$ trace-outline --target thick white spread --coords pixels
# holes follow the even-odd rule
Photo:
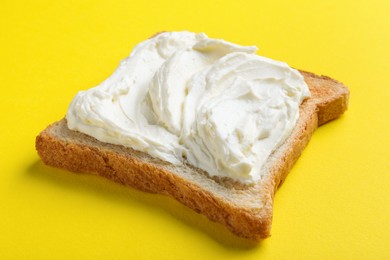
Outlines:
[[[310,96],[309,90],[299,72],[291,68],[287,64],[256,55],[257,48],[240,46],[223,40],[209,38],[203,33],[197,34],[189,32],[166,32],[142,42],[136,46],[129,57],[123,60],[115,72],[105,81],[96,87],[77,94],[70,106],[67,115],[68,127],[94,137],[103,142],[127,146],[174,164],[188,163],[204,170],[212,176],[228,177],[244,183],[253,183],[261,178],[260,170],[269,156],[286,138],[292,131],[299,116],[299,107],[304,98]]]

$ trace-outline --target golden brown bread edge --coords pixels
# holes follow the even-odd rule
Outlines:
[[[292,134],[269,158],[266,165],[262,170],[268,173],[266,178],[251,186],[242,185],[225,179],[217,179],[208,177],[205,173],[188,165],[176,167],[146,154],[122,146],[103,143],[87,135],[67,129],[65,118],[49,126],[36,137],[36,149],[45,164],[75,172],[79,172],[96,174],[117,182],[143,191],[168,195],[197,212],[205,215],[211,220],[222,224],[238,236],[256,241],[270,236],[273,208],[273,200],[275,192],[281,184],[309,141],[313,132],[318,126],[338,117],[348,108],[349,91],[342,83],[325,76],[318,76],[308,72],[300,71],[308,85],[312,96],[303,102],[300,108],[300,117]]]

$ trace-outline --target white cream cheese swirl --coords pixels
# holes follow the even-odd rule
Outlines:
[[[188,163],[205,171],[212,176],[228,177],[243,183],[254,183],[261,178],[261,168],[269,156],[285,139],[292,131],[299,116],[299,107],[303,99],[310,96],[309,90],[301,74],[286,64],[256,55],[256,47],[245,47],[221,40],[208,38],[204,33],[198,34],[187,32],[167,32],[160,34],[137,45],[129,56],[106,81],[94,88],[79,92],[71,103],[66,116],[69,128],[90,135],[103,142],[127,146],[174,164]]]

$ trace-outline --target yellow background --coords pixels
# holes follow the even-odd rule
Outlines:
[[[0,259],[136,259],[140,258],[185,259],[229,259],[233,258],[264,259],[377,259],[390,258],[390,155],[390,92],[389,85],[390,63],[390,0],[355,1],[330,0],[326,1],[130,1],[99,0],[81,1],[20,1],[2,0],[0,15],[0,109],[1,113],[0,134]],[[351,92],[350,107],[344,116],[317,130],[309,145],[276,196],[272,237],[255,246],[236,238],[220,226],[212,223],[166,197],[138,192],[89,175],[77,175],[45,166],[39,159],[34,148],[35,136],[50,123],[63,117],[72,98],[78,91],[98,84],[112,73],[120,61],[128,55],[135,44],[162,30],[187,30],[207,33],[210,37],[221,38],[241,44],[260,46],[259,54],[284,61],[294,67],[334,77],[349,86]]]

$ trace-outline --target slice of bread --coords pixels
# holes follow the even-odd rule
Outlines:
[[[310,89],[312,96],[301,104],[299,120],[292,133],[285,142],[274,151],[263,168],[266,177],[253,185],[244,185],[225,178],[223,179],[211,178],[204,172],[189,165],[175,166],[138,151],[118,145],[103,143],[91,137],[76,131],[69,130],[65,118],[49,126],[36,137],[36,148],[43,161],[48,165],[65,169],[75,172],[82,172],[96,174],[122,184],[130,186],[143,191],[168,195],[199,213],[206,215],[210,220],[221,223],[238,236],[257,241],[270,235],[273,210],[273,200],[275,192],[281,184],[309,141],[312,134],[318,126],[338,117],[348,108],[349,90],[342,84],[328,77],[315,75],[311,73],[301,71]]]

